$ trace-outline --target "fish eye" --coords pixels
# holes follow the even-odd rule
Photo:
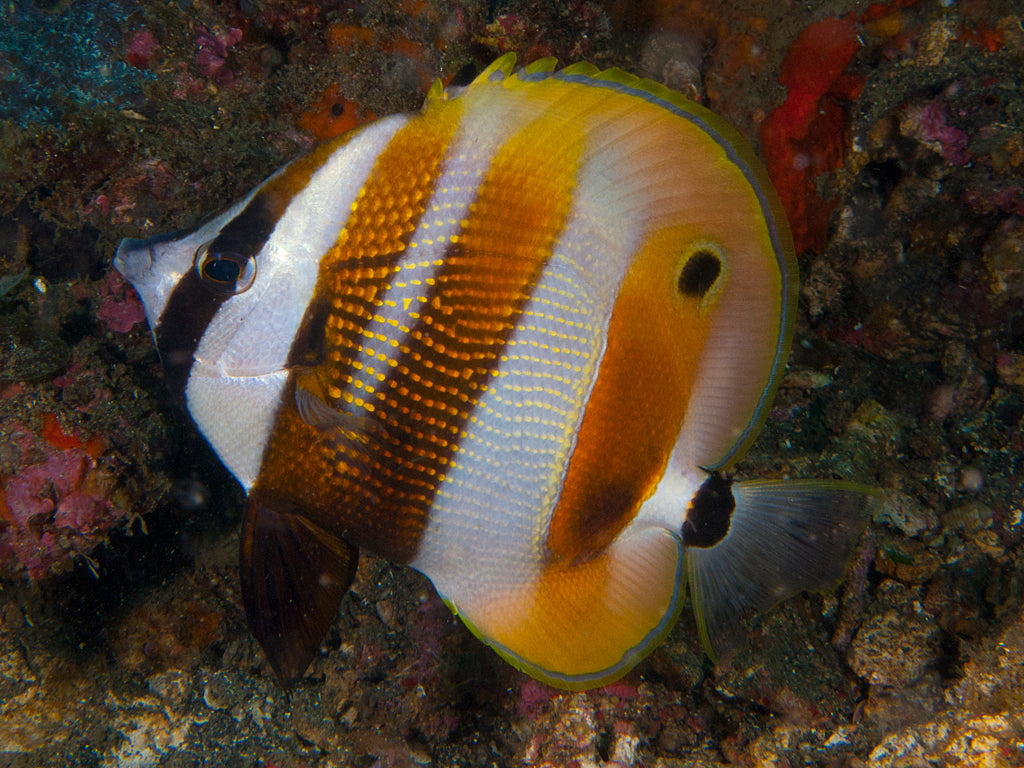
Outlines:
[[[238,252],[227,250],[215,250],[211,248],[212,242],[200,246],[195,255],[195,268],[202,281],[218,291],[233,294],[239,294],[251,287],[255,280],[256,274],[255,260]]]
[[[718,246],[708,243],[699,243],[691,247],[682,260],[682,266],[678,279],[678,290],[681,295],[692,298],[701,299],[705,297],[715,285],[722,271],[722,255]]]

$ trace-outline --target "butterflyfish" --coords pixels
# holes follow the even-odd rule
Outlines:
[[[240,548],[240,581],[248,624],[285,685],[305,672],[354,577],[360,548],[421,571],[471,631],[517,668],[556,687],[583,689],[611,682],[631,669],[669,633],[688,595],[702,641],[713,654],[747,611],[760,611],[799,591],[825,589],[839,581],[874,495],[868,487],[832,481],[733,481],[733,470],[764,422],[788,355],[799,285],[792,241],[777,196],[749,145],[723,120],[658,83],[581,63],[558,70],[552,58],[516,70],[514,55],[504,55],[463,88],[434,86],[420,112],[386,117],[322,144],[277,172],[226,211],[186,232],[120,243],[114,264],[140,293],[171,390],[181,396],[197,427],[247,493]]]

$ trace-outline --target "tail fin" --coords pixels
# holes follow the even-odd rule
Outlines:
[[[760,612],[802,590],[823,591],[835,586],[842,576],[852,548],[881,497],[879,490],[851,483],[823,481],[764,481],[734,483],[732,490],[735,502],[728,533],[717,545],[704,549],[689,546],[686,553],[691,599],[702,642],[713,659],[738,635],[740,617],[750,612]]]

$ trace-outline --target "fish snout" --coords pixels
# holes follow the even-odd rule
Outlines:
[[[141,283],[145,283],[151,275],[154,261],[151,243],[147,239],[124,238],[119,245],[113,260],[113,266],[122,276],[138,288]]]

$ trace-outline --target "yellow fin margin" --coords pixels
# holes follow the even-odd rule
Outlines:
[[[549,566],[538,578],[517,588],[476,593],[462,602],[442,596],[449,608],[462,619],[469,629],[514,667],[551,686],[569,690],[584,690],[605,685],[623,676],[663,641],[675,624],[682,602],[683,555],[680,540],[662,528],[651,528],[620,539],[598,557],[570,566]]]
[[[511,52],[503,55],[498,58],[489,66],[485,69],[471,82],[469,87],[490,82],[493,74],[500,71],[503,75],[503,78],[507,78],[513,73],[517,58],[515,52]]]
[[[574,63],[557,70],[557,58],[546,57],[535,61],[519,70],[515,70],[517,56],[513,51],[502,55],[476,77],[468,87],[490,82],[494,72],[502,72],[505,87],[518,87],[530,85],[529,75],[548,74],[563,78],[576,77],[613,83],[667,102],[675,107],[700,118],[740,149],[747,143],[744,138],[727,122],[702,106],[657,81],[637,76],[615,67],[601,70],[590,62],[583,61]]]

